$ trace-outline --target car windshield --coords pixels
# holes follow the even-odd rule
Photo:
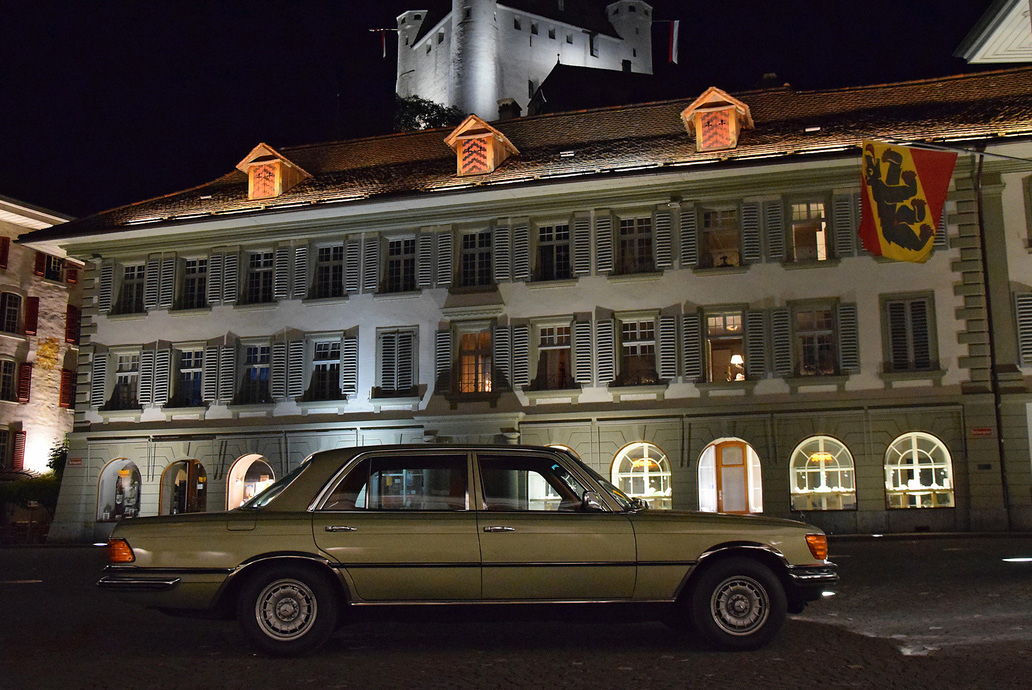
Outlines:
[[[311,459],[310,457],[303,461],[298,467],[251,498],[241,505],[240,509],[246,510],[251,509],[259,509],[271,503],[283,490],[288,485],[310,465]]]
[[[576,462],[581,469],[587,473],[610,494],[623,510],[634,510],[635,506],[632,500],[622,491],[589,466],[568,453],[567,457]]]

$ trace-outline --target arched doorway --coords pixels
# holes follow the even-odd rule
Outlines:
[[[161,498],[162,514],[174,514],[206,512],[207,481],[206,472],[202,464],[196,460],[184,460],[172,463],[167,467],[162,476],[161,487]]]
[[[740,439],[724,438],[713,442],[703,451],[699,461],[699,509],[708,512],[743,513],[759,513],[763,511],[761,469],[759,456],[749,444]]]
[[[136,464],[125,458],[119,458],[110,462],[101,472],[98,487],[98,498],[97,521],[116,521],[136,517],[140,513],[141,474]]]
[[[255,454],[250,454],[241,457],[233,465],[229,473],[227,489],[227,509],[234,509],[273,483],[276,479],[274,471],[263,456]]]

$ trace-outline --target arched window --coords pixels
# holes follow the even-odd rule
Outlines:
[[[798,445],[791,456],[791,490],[792,510],[800,511],[811,510],[839,510],[856,508],[856,499],[853,458],[844,444],[830,436],[812,436]]]
[[[665,453],[657,446],[644,442],[636,442],[626,446],[618,453],[613,462],[611,475],[613,483],[629,496],[646,500],[651,508],[668,509],[672,508],[671,495],[671,473],[669,461]]]
[[[161,514],[176,514],[202,512],[206,511],[207,481],[206,472],[202,464],[196,460],[184,460],[170,464],[163,473],[161,484]]]
[[[921,432],[911,432],[898,437],[886,450],[885,463],[887,504],[889,508],[909,508],[954,507],[951,459],[948,449],[940,440],[929,434]]]
[[[250,454],[239,458],[234,464],[229,473],[227,491],[227,509],[231,510],[237,507],[272,484],[276,478],[274,471],[263,456],[255,454]]]
[[[119,458],[109,463],[101,473],[98,489],[98,502],[97,521],[114,521],[136,517],[140,511],[141,487],[141,474],[136,464],[125,458]]]

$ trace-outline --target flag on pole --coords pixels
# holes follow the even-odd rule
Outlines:
[[[678,64],[679,34],[679,20],[672,20],[670,23],[669,59],[669,63]]]
[[[900,261],[924,263],[931,253],[957,156],[954,152],[933,151],[872,141],[863,141],[862,216],[859,232],[864,248],[874,255]]]

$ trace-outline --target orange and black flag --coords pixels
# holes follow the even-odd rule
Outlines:
[[[924,263],[931,253],[957,156],[954,152],[933,151],[864,140],[862,216],[859,232],[864,248],[872,254],[899,261]]]

